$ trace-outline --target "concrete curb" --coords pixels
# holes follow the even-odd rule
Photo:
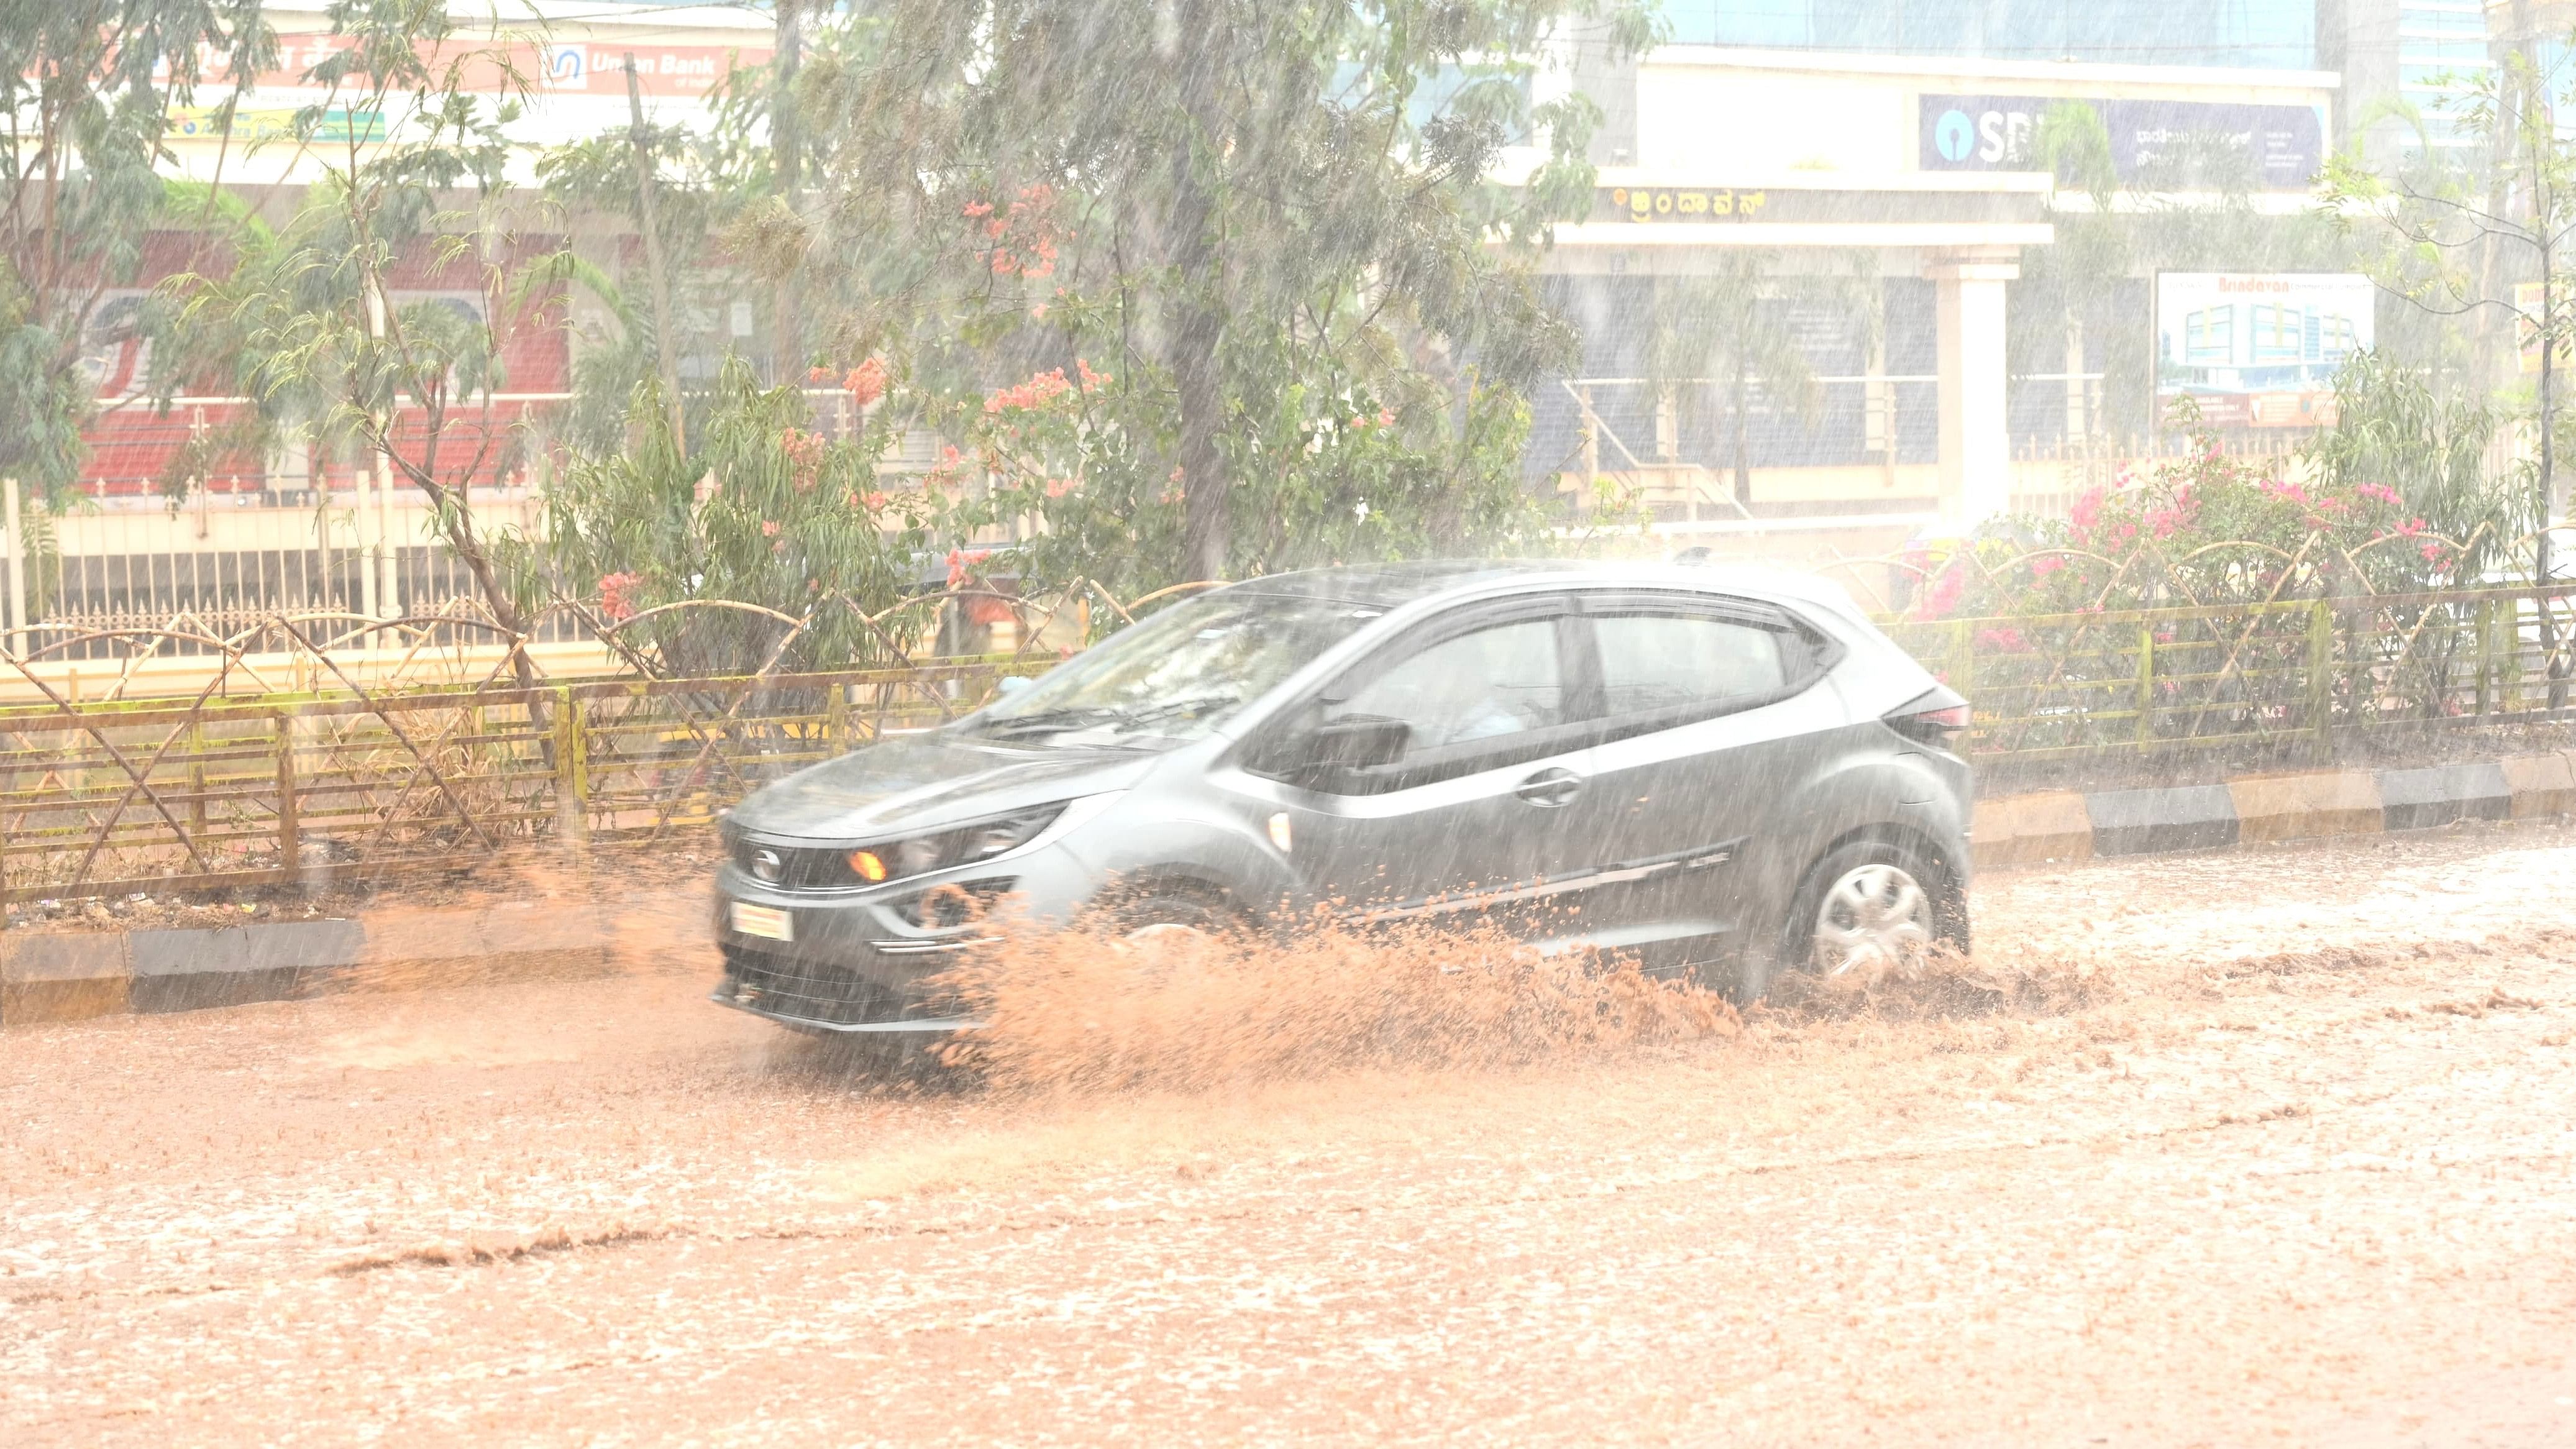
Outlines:
[[[2234,778],[2223,784],[2093,792],[2047,792],[1977,801],[1972,834],[1975,864],[1985,867],[2223,847],[2232,845],[2433,828],[2468,819],[2531,819],[2576,813],[2576,752],[2556,752],[2481,763],[2373,771],[2346,769]]]
[[[62,933],[12,931],[0,936],[0,1026],[80,1019],[109,1014],[172,1012],[307,997],[370,985],[415,986],[539,970],[552,976],[584,974],[610,969],[627,940],[630,913],[614,903],[531,901],[471,909],[392,908],[357,919],[312,919],[205,929]]]

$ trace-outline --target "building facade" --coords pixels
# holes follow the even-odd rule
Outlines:
[[[2025,268],[2094,197],[2059,184],[2043,154],[2048,133],[2089,131],[2122,207],[2187,202],[2222,154],[2256,213],[2301,211],[2335,136],[2342,79],[2318,65],[2318,9],[2274,0],[1923,5],[1917,0],[1675,0],[1668,43],[1621,65],[1577,51],[1565,68],[1603,107],[1594,213],[1558,230],[1547,283],[1584,335],[1582,375],[1556,381],[1540,398],[1531,467],[1570,493],[1612,483],[1680,521],[1786,514],[1936,513],[1962,527],[2063,487],[2065,455],[2105,446],[2105,403],[2140,417],[2140,402],[2101,395],[2112,342],[2013,311]],[[1700,349],[1673,335],[1676,316],[1743,288],[1750,255],[1767,281],[1733,326],[1756,342],[1794,336],[1815,384],[1803,397],[1770,397],[1746,361],[1764,348],[1715,335]],[[2105,279],[2134,291],[2135,352],[2151,347],[2150,275]]]

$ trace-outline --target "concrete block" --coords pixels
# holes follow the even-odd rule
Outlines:
[[[2082,861],[2094,854],[2093,828],[2081,792],[2053,791],[1976,801],[1972,829],[1973,861],[1979,868],[2049,861]]]
[[[2512,793],[2502,768],[2493,762],[2378,772],[2384,806],[2385,828],[2392,831],[2435,827],[2463,819],[2508,819],[2512,813]]]
[[[2095,854],[2106,856],[2230,847],[2239,841],[2239,824],[2228,787],[2212,785],[2097,792],[2085,795],[2086,810],[2092,825]]]
[[[367,932],[358,921],[316,920],[202,930],[137,931],[130,934],[133,966],[132,1009],[137,1012],[182,1011],[290,998],[302,994],[305,984],[360,961]]]
[[[2576,761],[2565,751],[2505,758],[2499,764],[2511,795],[2511,817],[2518,820],[2576,813]]]
[[[126,932],[42,933],[14,931],[0,937],[0,1026],[75,1020],[129,1011],[131,968]]]
[[[2366,770],[2337,770],[2231,779],[2227,785],[2238,820],[2239,843],[2381,832],[2384,828],[2384,805],[2375,776]]]

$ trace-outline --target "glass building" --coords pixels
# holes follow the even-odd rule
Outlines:
[[[1926,56],[1931,55],[2168,66],[2312,69],[2317,61],[2316,0],[1665,0],[1673,44]],[[2475,5],[2426,2],[2426,10],[2477,13]]]
[[[2396,15],[2398,95],[2421,115],[2426,139],[2436,148],[2472,145],[2474,140],[2459,133],[2456,109],[2469,95],[2471,78],[2486,74],[2491,66],[2483,7],[2476,0],[2398,0]]]

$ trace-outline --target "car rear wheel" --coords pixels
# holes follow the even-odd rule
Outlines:
[[[1906,866],[1891,861],[1869,861],[1844,870],[1822,893],[1810,931],[1809,967],[1824,975],[1907,973],[1917,966],[1933,942],[1933,908],[1931,894]]]
[[[1965,947],[1964,912],[1940,863],[1898,842],[1883,839],[1850,842],[1826,854],[1805,875],[1771,953],[1749,963],[1739,984],[1739,996],[1750,1000],[1764,993],[1778,969],[1809,971],[1825,977],[1868,981],[1916,972],[1935,944]]]

